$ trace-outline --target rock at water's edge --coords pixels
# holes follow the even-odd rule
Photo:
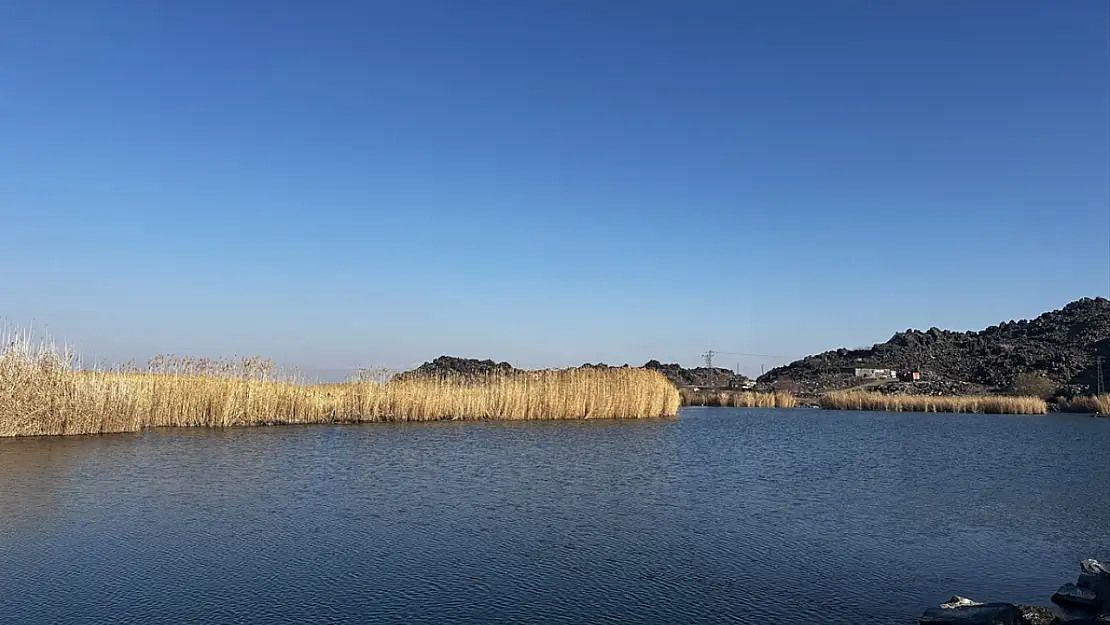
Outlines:
[[[1022,625],[1021,612],[1015,605],[1007,603],[989,603],[984,604],[947,608],[938,607],[928,609],[919,620],[920,625]]]
[[[1103,612],[1110,612],[1110,575],[1106,575],[1086,573],[1081,573],[1078,578],[1076,586],[1082,589],[1087,589],[1094,592],[1101,604]]]
[[[1061,621],[1059,615],[1050,608],[1038,606],[1019,604],[1018,607],[1021,613],[1021,621],[1023,625],[1058,625]]]
[[[1059,605],[1097,608],[1101,602],[1095,591],[1089,588],[1083,588],[1071,583],[1063,585],[1052,597],[1051,601]]]
[[[1083,573],[1104,577],[1110,580],[1110,566],[1106,565],[1095,559],[1085,559],[1080,562],[1081,569]]]
[[[939,607],[943,609],[949,609],[961,607],[965,607],[983,605],[983,603],[972,600],[968,598],[957,595],[953,595],[946,603],[942,603]]]

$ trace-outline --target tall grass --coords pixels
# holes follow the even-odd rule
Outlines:
[[[828,393],[820,398],[820,407],[828,409],[900,412],[906,411],[921,412],[983,413],[1002,414],[1045,414],[1049,411],[1046,402],[1040,398],[1023,396],[931,396],[917,395],[895,396],[863,391],[845,391]]]
[[[746,391],[742,392],[714,391],[696,391],[689,389],[680,389],[680,396],[683,405],[700,406],[744,407],[755,408],[793,408],[796,404],[796,398],[790,392],[772,392],[766,393]]]
[[[1102,395],[1082,396],[1069,399],[1057,399],[1057,405],[1060,411],[1065,412],[1077,412],[1081,413],[1086,412],[1100,414],[1110,415],[1110,394],[1104,394]]]
[[[618,419],[674,416],[680,404],[677,390],[659,372],[642,369],[577,369],[469,379],[431,378],[382,382],[358,381],[335,384],[306,384],[278,375],[270,364],[257,358],[237,361],[194,360],[159,356],[144,369],[82,370],[70,351],[48,342],[34,343],[25,332],[7,336],[0,354],[0,436],[80,434],[136,431],[146,427],[237,426],[284,424],[458,420]]]

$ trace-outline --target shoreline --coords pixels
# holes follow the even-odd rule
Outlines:
[[[676,416],[680,404],[678,390],[657,371],[629,368],[552,370],[513,375],[396,378],[386,381],[359,381],[310,385],[280,376],[268,362],[258,358],[228,361],[159,357],[144,371],[82,370],[71,356],[50,344],[35,345],[20,336],[0,351],[0,437],[134,432],[153,427],[213,427],[376,422],[595,419],[634,419]]]
[[[956,595],[937,607],[927,609],[919,620],[919,625],[1096,625],[1110,623],[1110,567],[1095,559],[1088,558],[1080,562],[1080,573],[1076,582],[1063,584],[1052,596],[1050,600],[1054,607],[998,602],[984,603]]]
[[[967,414],[1004,414],[1027,415],[1064,414],[1087,414],[1093,417],[1108,417],[1110,413],[1094,410],[1101,405],[1110,406],[1110,395],[1073,398],[1064,402],[1048,401],[1038,397],[1014,395],[892,395],[863,391],[844,391],[821,394],[796,395],[782,391],[774,392],[725,389],[693,389],[684,387],[679,389],[683,406],[763,408],[814,408],[849,411],[914,412]]]

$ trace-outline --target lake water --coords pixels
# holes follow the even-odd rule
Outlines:
[[[456,423],[149,431],[138,435],[0,440],[0,621],[7,623],[237,623],[914,623],[923,610],[957,593],[980,599],[1044,603],[1061,583],[1074,580],[1081,557],[1110,555],[1110,420],[1076,416],[1014,417],[686,408],[677,420],[630,422]]]

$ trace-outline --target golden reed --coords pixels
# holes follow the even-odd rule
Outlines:
[[[764,393],[760,392],[696,391],[689,389],[681,389],[680,393],[682,404],[692,406],[713,406],[759,408],[793,408],[796,404],[796,398],[789,392],[772,392]]]
[[[926,412],[979,413],[1006,414],[1046,414],[1049,408],[1044,400],[1036,397],[990,396],[932,396],[916,395],[894,396],[871,392],[857,391],[830,392],[820,398],[820,407],[828,409],[900,412],[905,411]]]
[[[675,416],[679,407],[679,394],[672,384],[657,371],[627,368],[554,370],[466,379],[432,378],[386,381],[356,381],[334,384],[307,384],[278,376],[266,360],[221,361],[157,357],[142,372],[134,368],[82,370],[70,351],[48,342],[33,343],[28,333],[9,333],[0,350],[0,436],[87,434],[136,431],[149,427],[218,427],[287,424],[464,420],[632,419]]]
[[[1110,415],[1110,394],[1102,394],[1104,395],[1081,396],[1070,399],[1057,399],[1057,406],[1061,412],[1074,412],[1083,413],[1087,412],[1106,415]]]

